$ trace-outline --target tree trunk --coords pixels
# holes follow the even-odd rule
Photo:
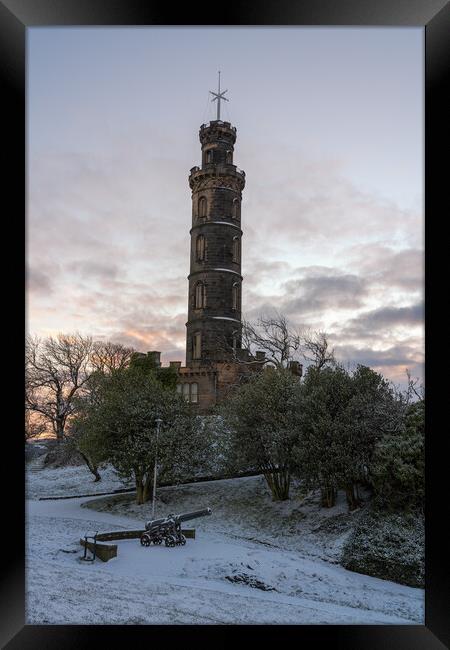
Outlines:
[[[274,471],[271,472],[266,470],[264,474],[265,479],[271,491],[273,501],[280,501],[289,499],[290,478],[290,474],[288,470]]]
[[[322,486],[321,489],[321,503],[322,507],[326,507],[329,508],[334,506],[335,504],[337,492],[333,486]]]
[[[346,485],[345,489],[347,501],[349,507],[349,511],[352,511],[360,507],[361,503],[359,498],[357,486],[354,482]]]
[[[55,428],[57,443],[61,443],[63,441],[64,437],[64,422],[60,419],[56,419],[56,424]]]
[[[141,476],[136,476],[135,480],[136,488],[136,503],[141,506],[144,502],[143,495],[144,490],[143,481]]]
[[[85,462],[87,466],[95,478],[94,482],[97,482],[101,480],[101,475],[99,474],[97,465],[92,462],[90,458],[78,449],[78,452],[81,456]]]
[[[143,488],[143,502],[146,502],[150,500],[153,496],[153,480],[150,470],[147,474]]]

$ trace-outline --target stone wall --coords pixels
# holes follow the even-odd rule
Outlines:
[[[180,367],[178,370],[179,384],[192,383],[197,383],[198,387],[197,397],[198,401],[192,405],[199,414],[205,414],[216,404],[216,390],[217,374],[215,370],[209,366],[204,368],[199,364],[191,367]]]
[[[196,410],[198,414],[208,414],[216,404],[225,399],[236,386],[240,384],[245,377],[255,372],[260,372],[263,367],[263,363],[262,359],[261,362],[248,364],[228,361],[212,363],[206,366],[193,363],[186,367],[178,367],[178,375],[180,384],[197,382],[198,386],[198,402],[192,405]],[[243,351],[242,356],[249,360],[254,358]]]

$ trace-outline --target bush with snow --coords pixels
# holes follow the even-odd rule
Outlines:
[[[414,587],[424,587],[424,519],[422,515],[411,512],[399,513],[388,513],[372,509],[362,515],[343,548],[342,565],[347,569]]]

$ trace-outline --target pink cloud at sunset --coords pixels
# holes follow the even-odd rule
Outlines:
[[[191,196],[187,180],[190,168],[200,163],[199,125],[214,118],[207,93],[214,86],[219,65],[231,98],[225,118],[237,126],[236,164],[247,172],[242,207],[243,312],[248,320],[273,310],[285,314],[295,328],[325,329],[340,361],[368,364],[398,383],[405,382],[405,367],[423,380],[423,116],[422,33],[421,29],[197,28],[132,29],[30,28],[29,32],[28,109],[27,330],[39,335],[76,331],[131,345],[140,350],[162,350],[163,363],[184,358],[191,215]]]

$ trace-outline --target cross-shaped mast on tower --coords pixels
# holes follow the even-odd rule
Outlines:
[[[220,100],[229,101],[228,99],[224,97],[225,93],[229,90],[224,90],[222,93],[220,90],[220,69],[218,72],[218,92],[216,93],[212,91],[208,91],[210,92],[210,94],[214,95],[213,99],[211,100],[212,102],[217,100],[217,120],[220,121]]]

